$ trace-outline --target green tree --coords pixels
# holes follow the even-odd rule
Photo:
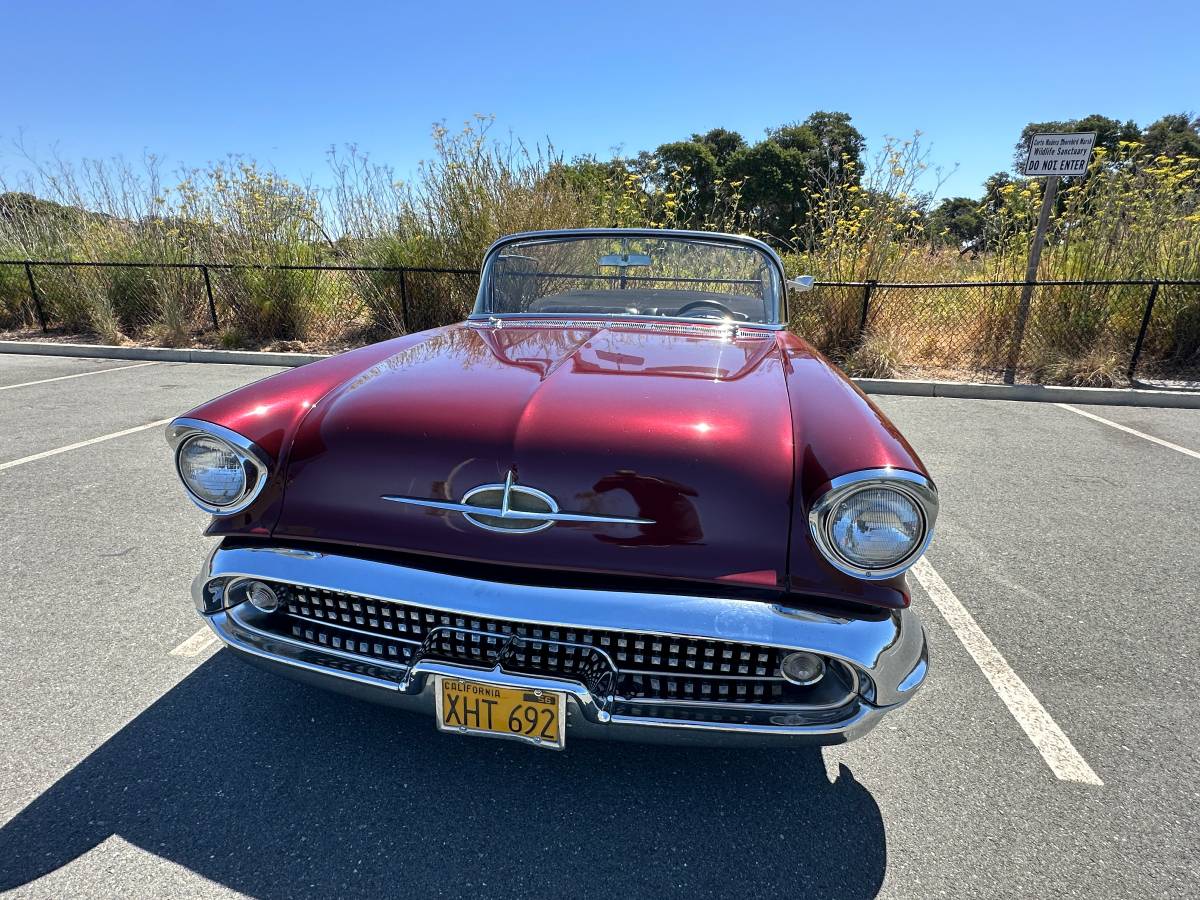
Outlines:
[[[625,174],[625,168],[620,160],[615,158],[607,161],[601,161],[592,156],[578,156],[569,163],[561,163],[552,167],[552,174],[563,179],[571,187],[581,192],[589,193],[606,188]]]
[[[979,201],[965,197],[944,198],[929,215],[928,224],[930,232],[936,239],[956,243],[981,237],[984,229],[984,221],[980,209]]]
[[[1014,178],[1012,174],[1006,171],[998,171],[985,179],[983,204],[996,208],[1002,206],[1004,202],[1003,189],[1008,185],[1021,183],[1019,179]]]
[[[721,128],[714,128],[704,134],[694,134],[690,137],[692,142],[706,145],[712,153],[719,168],[723,168],[733,154],[746,146],[746,142],[742,135],[737,132]]]
[[[786,150],[792,150],[799,151],[807,155],[815,153],[819,148],[820,144],[816,134],[804,124],[794,123],[767,130],[767,139]]]
[[[613,208],[617,202],[615,198],[627,170],[624,161],[618,158],[603,161],[591,156],[578,156],[569,163],[555,162],[547,173],[547,181],[563,184],[580,202],[593,209],[603,225],[616,225]]]
[[[726,178],[740,190],[743,208],[751,215],[759,229],[777,238],[786,238],[803,219],[808,207],[805,189],[810,180],[811,157],[806,150],[784,146],[774,140],[769,139],[737,152],[731,158],[725,172]]]
[[[1142,138],[1147,156],[1151,159],[1161,156],[1174,158],[1183,155],[1200,158],[1200,118],[1193,117],[1192,113],[1181,113],[1164,116],[1146,128]]]
[[[746,211],[754,227],[782,240],[790,239],[807,214],[810,196],[833,184],[859,184],[865,141],[846,112],[816,111],[803,120],[768,129],[766,139],[750,146],[738,132],[719,127],[691,135],[691,139],[662,144],[652,153],[645,151],[605,163],[593,158],[578,158],[564,168],[563,177],[582,195],[593,196],[603,184],[620,186],[615,191],[655,220],[702,226],[717,207]]]
[[[854,169],[856,173],[861,170],[861,163],[866,144],[864,136],[851,124],[851,116],[843,112],[818,111],[813,113],[804,121],[803,126],[809,129],[816,138],[822,156],[831,163],[831,169],[838,172],[846,161],[855,163]]]
[[[720,172],[717,160],[712,150],[707,144],[693,141],[684,141],[661,145],[655,152],[660,167],[655,177],[656,188],[664,195],[664,202],[671,201],[679,206],[681,220],[694,224],[702,220],[705,211],[711,209],[716,199],[716,182]]]

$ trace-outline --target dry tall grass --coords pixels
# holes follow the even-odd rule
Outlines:
[[[665,185],[647,179],[632,161],[567,163],[557,151],[493,137],[490,119],[480,118],[456,132],[436,128],[431,156],[408,182],[353,147],[331,156],[333,186],[317,189],[236,158],[167,178],[157,160],[44,166],[29,185],[7,185],[0,211],[0,258],[236,264],[208,270],[221,324],[217,339],[228,345],[259,346],[281,340],[335,348],[460,318],[473,302],[476,269],[487,245],[505,232],[584,225],[691,226],[744,232],[757,217],[742,205],[741,183],[718,184],[712,202],[702,210],[680,171]],[[985,202],[986,252],[968,257],[929,232],[928,155],[918,138],[889,142],[857,173],[849,160],[809,188],[807,220],[787,235],[763,235],[779,247],[791,273],[807,272],[824,281],[936,282],[1020,279],[1041,196],[1040,182],[1009,184]],[[1099,152],[1088,177],[1063,187],[1039,275],[1044,279],[1200,279],[1200,178],[1194,158],[1148,159],[1138,145],[1127,144],[1113,158]],[[860,327],[862,288],[844,286],[793,298],[791,325],[831,355],[863,370],[895,372],[911,366],[989,368],[1005,355],[1018,291],[1001,287],[921,292],[879,288],[873,297],[865,333]],[[210,327],[202,273],[189,269],[41,267],[36,270],[38,292],[54,325],[120,342],[128,337],[179,345],[195,341]],[[1140,322],[1146,288],[1060,287],[1037,291],[1024,355],[1031,375],[1095,384],[1117,381]],[[1200,289],[1162,288],[1146,342],[1147,358],[1190,364],[1200,355]],[[0,329],[32,325],[27,278],[19,266],[0,266]],[[469,274],[323,271],[271,267],[324,265],[461,269]]]

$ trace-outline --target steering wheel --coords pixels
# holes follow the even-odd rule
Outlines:
[[[718,301],[705,299],[690,302],[678,309],[675,315],[680,317],[684,316],[691,310],[699,308],[705,308],[714,309],[718,311],[726,317],[744,321],[749,319],[748,315],[736,312]]]

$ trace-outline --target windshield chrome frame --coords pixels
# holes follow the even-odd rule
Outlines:
[[[532,318],[551,320],[561,317],[579,319],[580,314],[529,313],[501,313],[480,311],[485,304],[485,294],[490,284],[490,263],[505,247],[518,243],[543,242],[547,243],[590,238],[658,238],[689,241],[712,245],[738,245],[760,251],[775,269],[777,276],[777,298],[772,320],[763,322],[732,322],[740,328],[783,330],[787,321],[787,279],[783,263],[774,249],[764,242],[748,236],[714,232],[671,229],[633,228],[583,228],[525,232],[508,235],[494,242],[485,253],[481,269],[481,277],[474,307],[467,320],[481,321]],[[726,325],[728,320],[707,317],[655,316],[640,314],[603,313],[588,318],[675,323]]]

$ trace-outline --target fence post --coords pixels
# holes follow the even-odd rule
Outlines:
[[[24,267],[27,278],[31,296],[35,309],[36,315],[43,333],[48,333],[48,329],[47,322],[40,295],[37,289],[32,270],[30,261],[24,261]]]
[[[1027,275],[1027,279],[1023,284],[1014,327],[1011,337],[1008,356],[1003,377],[1003,383],[1011,385],[1015,383],[1016,372],[1024,339],[1033,293],[1038,284]]]
[[[868,316],[870,299],[874,289],[877,284],[876,280],[872,279],[867,281],[864,287],[861,312],[858,333],[859,340],[861,340],[865,332]]]
[[[1145,337],[1147,333],[1160,284],[1156,280],[1152,285],[1147,300],[1139,331],[1131,357],[1128,373],[1128,381],[1133,382],[1136,369],[1142,350]]]
[[[211,283],[208,266],[200,265],[205,286],[210,317],[214,331],[219,330],[219,323]]]
[[[405,272],[405,268],[400,268],[398,281],[401,301],[402,327],[405,334],[409,333],[410,329],[409,324],[409,314],[406,283]]]

